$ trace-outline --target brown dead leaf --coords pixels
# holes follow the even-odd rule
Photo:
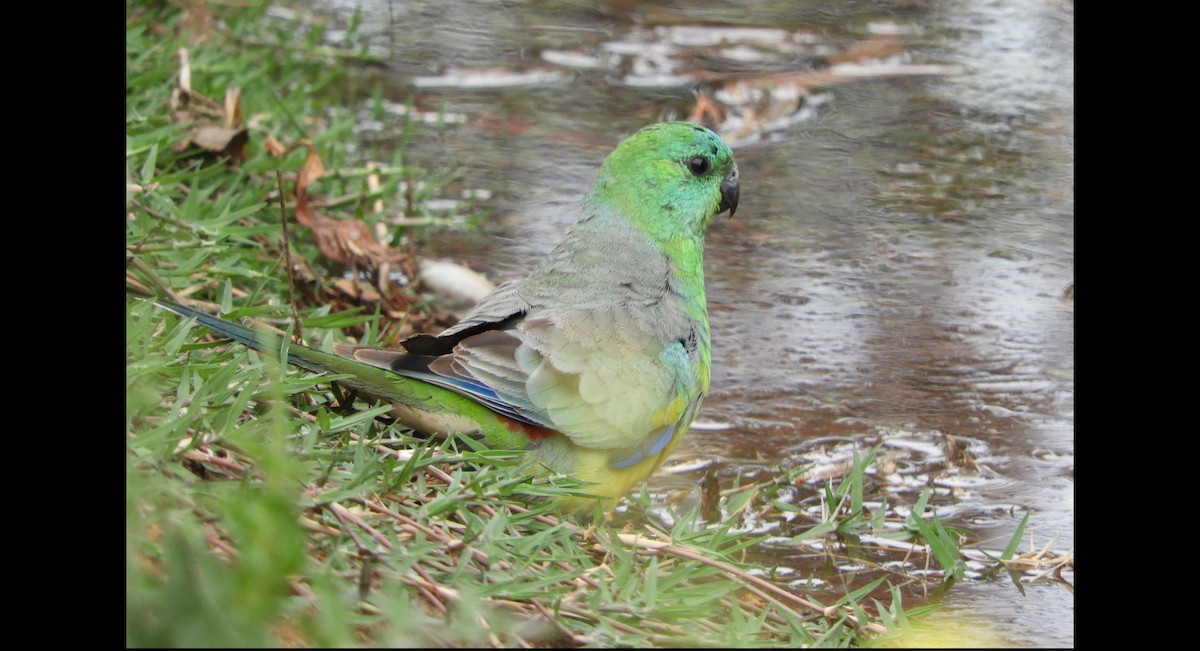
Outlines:
[[[454,318],[449,314],[432,315],[424,312],[411,313],[412,299],[408,283],[389,281],[389,274],[393,271],[410,280],[418,277],[419,269],[408,251],[391,247],[378,241],[365,221],[354,219],[333,219],[322,214],[318,209],[321,200],[310,196],[308,190],[325,172],[323,160],[310,140],[301,140],[287,146],[268,136],[264,145],[274,156],[283,156],[301,147],[307,149],[307,157],[297,174],[296,183],[291,193],[295,201],[294,222],[311,230],[313,239],[325,260],[345,267],[348,271],[345,277],[330,282],[303,260],[293,261],[292,278],[303,299],[311,304],[326,305],[337,311],[365,307],[370,311],[378,309],[383,316],[381,331],[397,330],[393,335],[401,337],[443,328],[453,324]],[[349,328],[347,334],[362,335],[361,328]]]
[[[211,124],[203,123],[196,126],[191,132],[188,144],[194,145],[214,154],[225,156],[237,161],[244,160],[243,150],[249,138],[249,132],[245,129],[231,129]]]
[[[748,591],[742,591],[738,596],[741,602],[755,609],[762,609],[766,606],[766,602],[760,597]]]
[[[295,210],[296,221],[312,230],[316,244],[325,257],[335,262],[359,269],[377,269],[385,264],[409,269],[413,265],[405,252],[378,243],[374,238],[367,224],[360,220],[352,219],[339,220],[329,218],[316,211],[305,194],[298,192]]]
[[[180,61],[180,70],[178,82],[168,101],[169,118],[173,123],[190,125],[187,134],[172,146],[173,151],[180,152],[195,146],[207,154],[225,157],[235,163],[245,160],[249,131],[244,127],[239,89],[227,89],[224,106],[193,90],[188,52],[187,48],[180,48],[178,54]]]
[[[202,149],[204,153],[228,158],[232,162],[237,163],[246,159],[246,146],[249,140],[249,132],[245,129],[229,129],[210,123],[196,123],[185,137],[172,145],[172,151],[181,152],[192,146]]]
[[[297,144],[307,147],[308,151],[308,156],[298,175],[296,192],[298,197],[304,196],[308,187],[322,176],[324,175],[324,169],[323,162],[312,143],[307,140],[302,140]]]
[[[276,140],[273,136],[268,136],[264,142],[264,148],[272,155],[278,157],[283,155],[287,152],[287,148]]]
[[[189,89],[178,87],[173,90],[168,100],[169,118],[176,123],[184,123],[197,120],[224,122],[224,114],[221,105],[206,97]]]
[[[311,141],[301,140],[287,150],[305,147],[308,151],[308,155],[297,176],[295,192],[296,203],[295,210],[296,221],[312,230],[318,247],[327,259],[358,269],[372,269],[405,263],[404,268],[412,267],[412,263],[405,252],[383,245],[376,241],[365,222],[354,219],[337,220],[329,218],[317,212],[307,194],[307,188],[324,174],[324,164]]]
[[[720,482],[713,464],[706,468],[705,476],[701,482],[702,491],[701,496],[701,517],[707,522],[719,522],[721,517],[720,502]]]
[[[817,69],[763,74],[749,76],[721,71],[698,70],[692,72],[697,78],[722,89],[733,99],[729,107],[721,106],[705,95],[699,96],[690,116],[691,120],[721,131],[721,126],[726,125],[724,111],[740,113],[740,126],[725,135],[735,140],[752,136],[766,129],[772,124],[793,114],[806,104],[808,96],[819,90],[871,77],[922,74],[952,74],[953,68],[945,66],[915,66],[906,64],[882,65],[887,59],[906,52],[906,42],[903,36],[894,34],[880,34],[852,43],[842,52],[827,57],[824,66]]]
[[[354,304],[371,303],[379,303],[382,299],[382,295],[367,283],[357,282],[347,278],[344,278],[337,281],[333,284],[334,289],[340,292]]]
[[[715,102],[711,98],[707,93],[702,93],[697,96],[695,105],[691,114],[689,120],[710,128],[714,128],[723,122],[725,118],[723,109]]]
[[[882,60],[901,53],[905,51],[905,41],[901,35],[874,35],[865,40],[853,43],[844,53],[828,56],[828,63],[832,65],[842,63],[859,63],[870,60]]]
[[[224,107],[224,116],[225,120],[224,125],[227,128],[234,128],[245,123],[244,117],[242,111],[240,89],[235,87],[226,89]]]
[[[943,442],[946,458],[946,462],[949,467],[956,467],[968,472],[972,472],[976,470],[975,459],[964,442],[950,435],[943,434]]]
[[[179,24],[178,30],[179,34],[188,34],[188,42],[195,43],[205,38],[213,23],[213,17],[205,2],[199,0],[189,3]]]

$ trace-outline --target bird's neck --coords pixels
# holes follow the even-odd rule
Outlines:
[[[575,228],[581,230],[601,231],[612,228],[624,229],[641,234],[670,261],[672,290],[677,293],[694,317],[707,323],[707,315],[703,259],[704,255],[703,227],[697,230],[695,223],[673,218],[666,214],[648,214],[644,205],[627,206],[616,203],[603,192],[604,186],[598,183],[585,201],[585,218]]]

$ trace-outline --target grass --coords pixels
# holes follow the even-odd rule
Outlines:
[[[215,337],[133,295],[126,301],[126,637],[128,646],[857,646],[909,626],[901,591],[883,576],[825,603],[782,584],[741,523],[749,511],[797,512],[783,493],[794,488],[798,472],[727,490],[708,508],[719,520],[707,525],[693,509],[665,523],[649,516],[650,497],[635,494],[624,520],[563,521],[542,498],[578,489],[569,478],[530,475],[519,453],[485,449],[469,438],[423,440],[381,417],[387,410],[341,394],[328,377],[316,377]],[[342,44],[325,43],[321,19],[271,2],[209,3],[128,2],[126,46],[127,283],[130,288],[275,328],[285,339],[300,330],[310,346],[353,338],[370,345],[437,325],[443,317],[413,285],[389,279],[381,265],[416,273],[407,247],[418,229],[441,220],[422,207],[454,174],[407,166],[402,146],[391,152],[359,150],[353,129],[359,113],[378,113],[380,94],[373,80],[372,56],[356,43],[352,24]],[[871,450],[840,480],[821,487],[822,520],[791,538],[790,546],[822,539],[852,541],[859,532],[881,530],[882,515],[864,508],[865,472],[876,456]],[[923,518],[927,495],[912,509],[901,537],[924,539],[947,576],[962,576],[958,539],[937,520]],[[375,249],[321,221],[285,232],[282,212],[300,218],[305,209],[370,232]],[[438,125],[401,124],[402,138],[437,137]],[[1019,531],[996,565],[1014,558]],[[201,143],[201,126],[221,137]],[[326,173],[314,175],[314,154]],[[404,214],[397,226],[383,215]]]

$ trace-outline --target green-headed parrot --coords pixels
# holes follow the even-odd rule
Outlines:
[[[498,286],[456,325],[436,335],[418,335],[402,341],[403,351],[338,344],[333,354],[294,344],[287,348],[288,362],[311,371],[351,375],[336,381],[394,406],[395,417],[415,430],[430,434],[457,432],[482,436],[493,447],[528,450],[548,469],[578,477],[606,509],[657,469],[686,433],[710,388],[710,336],[703,268],[704,231],[717,213],[735,213],[739,197],[739,173],[730,148],[714,132],[693,123],[672,122],[650,125],[623,141],[604,161],[575,222],[562,241],[527,277]],[[267,339],[249,328],[160,299],[158,303],[252,348],[272,353]],[[571,498],[560,504],[567,512],[592,508],[593,499]]]

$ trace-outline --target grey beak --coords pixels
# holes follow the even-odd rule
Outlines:
[[[728,210],[731,219],[736,211],[739,199],[739,175],[736,165],[725,177],[720,184],[720,191],[722,199],[718,207],[718,213]]]

